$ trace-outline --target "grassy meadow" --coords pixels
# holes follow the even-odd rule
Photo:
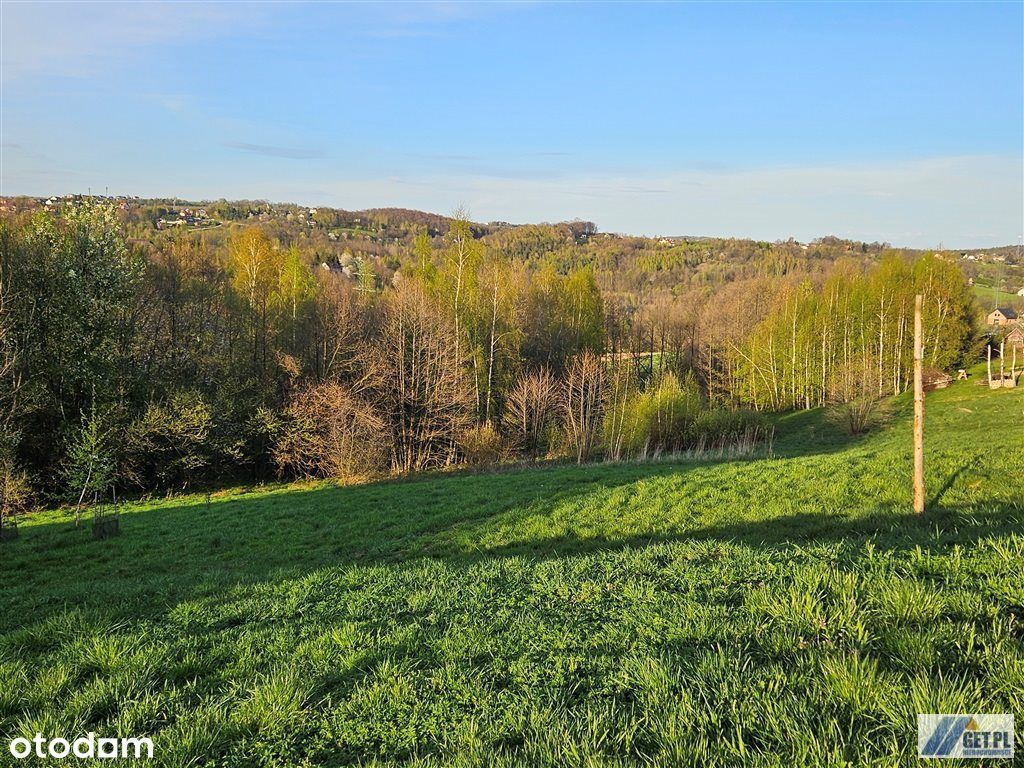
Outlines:
[[[120,538],[93,542],[87,525],[77,529],[66,511],[43,512],[22,523],[20,540],[0,545],[0,742],[18,735],[152,735],[160,766],[666,766],[915,765],[917,712],[1012,712],[1024,720],[1024,389],[991,392],[970,381],[928,395],[926,430],[927,515],[910,515],[910,399],[898,398],[889,426],[860,439],[828,426],[820,410],[780,416],[772,456],[517,469],[493,473],[436,475],[360,486],[306,485],[272,486],[135,503],[124,510]]]
[[[1008,307],[1017,307],[1021,302],[1021,298],[1014,291],[995,288],[990,285],[980,285],[976,282],[973,287],[975,295],[980,306],[984,308],[986,313],[990,311],[997,306]]]

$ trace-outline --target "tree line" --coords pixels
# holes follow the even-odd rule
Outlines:
[[[896,257],[886,258],[866,273],[840,264],[818,288],[807,280],[786,283],[774,296],[771,309],[742,343],[731,346],[723,356],[722,386],[740,402],[762,409],[809,408],[863,396],[899,395],[911,386],[913,375],[912,346],[915,294],[923,295],[924,361],[932,370],[948,370],[969,358],[976,341],[974,300],[956,264],[929,255],[910,263]]]
[[[592,224],[566,226],[548,246],[544,229],[509,230],[491,242],[460,212],[440,237],[423,228],[389,275],[362,268],[353,280],[294,243],[282,242],[261,226],[233,225],[227,235],[130,240],[113,206],[84,202],[0,221],[0,493],[12,509],[30,496],[81,502],[113,491],[169,489],[245,478],[300,477],[357,478],[519,458],[623,459],[699,447],[750,444],[764,438],[766,426],[754,411],[813,406],[862,396],[868,387],[898,394],[908,382],[908,309],[917,290],[926,294],[929,361],[945,369],[969,355],[974,333],[971,296],[956,266],[935,257],[910,261],[895,254],[866,270],[861,262],[839,263],[833,269],[748,276],[711,291],[693,289],[644,296],[614,288],[596,261],[563,259],[596,236]],[[523,242],[550,250],[524,257]]]

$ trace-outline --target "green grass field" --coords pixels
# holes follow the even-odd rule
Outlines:
[[[22,525],[20,540],[0,546],[0,747],[16,735],[76,736],[88,731],[125,736],[152,735],[160,766],[341,766],[345,765],[528,766],[640,765],[761,766],[916,765],[916,713],[1011,712],[1024,721],[1024,389],[991,392],[965,381],[928,396],[926,471],[929,511],[922,520],[911,516],[909,400],[901,398],[890,426],[861,440],[838,434],[814,411],[781,417],[772,458],[526,469],[490,474],[447,475],[345,488],[322,485],[275,487],[136,504],[123,515],[121,537],[96,543],[63,512],[43,512]]]
[[[989,285],[981,284],[976,283],[973,287],[974,292],[980,306],[986,314],[992,310],[995,306],[1015,307],[1021,305],[1022,299],[1013,291],[996,289]]]

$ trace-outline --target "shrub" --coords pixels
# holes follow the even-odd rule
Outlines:
[[[508,456],[509,450],[507,443],[500,433],[488,422],[474,427],[464,432],[459,442],[460,447],[465,463],[471,466],[485,467],[497,464]]]
[[[751,446],[764,440],[769,436],[769,428],[763,416],[754,412],[742,410],[730,410],[719,406],[702,412],[698,417],[694,426],[695,441],[692,447],[716,450],[722,450],[735,447],[739,448]]]
[[[89,414],[82,414],[82,420],[72,436],[62,470],[64,482],[69,500],[76,501],[76,523],[80,521],[82,504],[91,502],[93,498],[105,494],[115,483],[117,476],[117,463],[114,446],[119,442],[109,413],[98,411],[94,404]]]
[[[686,448],[693,439],[693,427],[704,403],[699,387],[693,378],[689,377],[681,384],[673,373],[664,373],[654,387],[644,392],[636,392],[627,398],[621,410],[621,438],[622,454],[636,458],[663,451],[677,451]],[[605,423],[606,434],[610,434],[614,428],[613,422],[606,418]]]
[[[32,490],[28,473],[16,469],[11,461],[0,462],[0,528],[30,508],[32,501]]]
[[[274,454],[285,433],[285,420],[281,413],[274,408],[261,403],[255,407],[246,419],[236,419],[238,426],[234,429],[243,442],[244,448],[242,459],[250,462],[256,477],[264,477],[270,472],[279,470]],[[234,448],[239,443],[234,443],[230,446]]]
[[[870,355],[864,355],[847,365],[840,367],[834,375],[826,415],[827,421],[855,436],[863,434],[878,426],[886,420],[888,413],[887,400],[879,390],[876,359]]]
[[[884,423],[887,419],[889,410],[886,398],[875,396],[866,396],[843,402],[834,402],[826,409],[826,418],[827,422],[846,431],[850,435],[855,436],[862,435]]]
[[[286,410],[281,436],[274,450],[274,459],[280,474],[289,473],[304,477],[331,477],[347,480],[371,475],[381,470],[387,463],[386,444],[387,436],[384,422],[368,404],[341,384],[326,382],[308,388],[296,394]]]
[[[613,458],[642,458],[663,452],[677,452],[692,449],[724,450],[731,448],[750,448],[766,439],[769,433],[763,417],[756,413],[709,406],[692,374],[680,382],[672,373],[664,373],[648,391],[628,393],[619,407],[606,411],[605,432],[609,447],[609,456]],[[616,439],[620,447],[618,451],[613,449]]]
[[[212,410],[199,393],[191,392],[173,393],[166,403],[149,405],[143,415],[130,427],[127,443],[127,464],[129,474],[141,484],[152,478],[160,485],[187,487],[212,463],[214,450],[211,444]]]

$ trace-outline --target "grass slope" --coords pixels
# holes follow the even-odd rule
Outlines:
[[[1024,390],[990,392],[965,381],[928,397],[926,476],[931,509],[924,520],[909,516],[909,402],[901,398],[891,427],[859,441],[846,439],[824,424],[819,411],[781,417],[773,459],[544,468],[485,475],[440,476],[356,487],[289,486],[135,505],[122,519],[122,537],[97,543],[59,512],[42,513],[23,526],[21,540],[0,546],[0,743],[20,734],[72,737],[90,730],[123,736],[153,734],[160,766],[524,765],[916,765],[916,713],[1024,711]]]
[[[1022,300],[1015,292],[1000,290],[987,286],[980,286],[976,284],[974,287],[974,291],[979,304],[986,315],[997,307],[1016,307],[1020,305]]]

